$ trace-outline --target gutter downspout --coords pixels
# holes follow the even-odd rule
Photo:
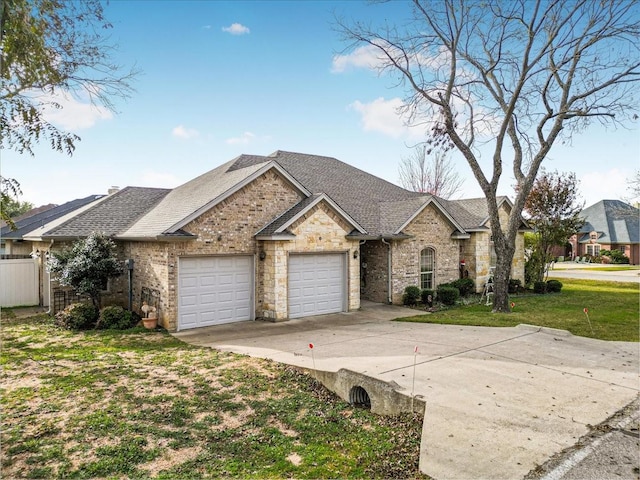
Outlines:
[[[52,295],[52,290],[51,285],[52,281],[51,279],[51,275],[49,272],[48,284],[47,289],[48,287],[49,307],[49,308],[46,313],[47,315],[51,315],[52,311],[53,302]],[[51,239],[48,251],[49,253],[49,257],[51,254],[51,249],[53,245],[55,240]],[[48,268],[46,264],[47,260],[45,257],[45,264],[44,266],[45,270]]]
[[[382,236],[381,239],[382,243],[388,245],[388,288],[387,303],[392,305],[392,276],[391,278],[392,272],[392,256],[391,243],[386,241]]]

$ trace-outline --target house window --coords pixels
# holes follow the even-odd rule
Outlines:
[[[586,251],[587,255],[596,256],[600,255],[600,245],[595,245],[590,244],[586,245]]]
[[[428,289],[432,290],[434,285],[435,257],[435,250],[429,247],[422,250],[420,256],[420,285],[422,289]]]

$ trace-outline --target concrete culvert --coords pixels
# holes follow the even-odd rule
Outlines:
[[[349,395],[349,401],[352,405],[369,409],[371,409],[371,401],[369,395],[365,389],[360,386],[356,386],[351,388]]]

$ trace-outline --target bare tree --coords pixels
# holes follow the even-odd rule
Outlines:
[[[493,312],[509,312],[508,284],[522,210],[542,162],[556,142],[566,140],[594,121],[615,125],[637,116],[638,99],[636,82],[640,79],[640,17],[637,1],[601,0],[413,0],[413,20],[394,26],[337,20],[338,28],[351,43],[349,48],[362,47],[377,53],[379,71],[395,74],[408,93],[404,106],[411,122],[429,124],[432,138],[453,145],[463,154],[486,198],[497,257]],[[510,167],[517,186],[517,193],[507,223],[500,224],[496,194],[504,170]],[[479,146],[492,150],[491,156],[482,164]]]
[[[440,150],[433,151],[425,145],[417,145],[411,155],[402,159],[399,168],[399,176],[401,185],[406,189],[421,193],[426,193],[448,199],[460,191],[464,181],[457,172],[444,151]]]

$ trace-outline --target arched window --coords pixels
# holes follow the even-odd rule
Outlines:
[[[428,247],[421,251],[420,258],[420,285],[422,289],[428,289],[432,290],[434,286],[435,258],[435,249]]]

